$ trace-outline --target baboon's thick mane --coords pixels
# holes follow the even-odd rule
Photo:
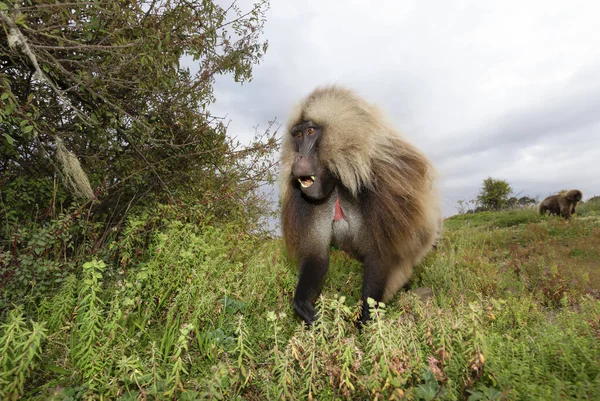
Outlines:
[[[280,183],[281,193],[284,204],[293,181],[291,177],[296,150],[294,139],[290,132],[292,127],[306,121],[312,121],[323,129],[319,152],[320,162],[329,169],[354,196],[363,198],[370,207],[363,212],[370,218],[375,243],[382,249],[396,249],[398,254],[405,255],[407,249],[420,249],[429,239],[430,224],[438,224],[439,208],[438,197],[434,186],[435,172],[428,159],[389,124],[377,107],[366,102],[349,90],[338,86],[328,86],[315,90],[299,104],[291,114],[282,147]]]

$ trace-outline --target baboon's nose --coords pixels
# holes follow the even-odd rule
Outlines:
[[[295,161],[292,167],[292,173],[295,178],[307,176],[315,176],[315,170],[309,158],[299,155],[295,157]]]

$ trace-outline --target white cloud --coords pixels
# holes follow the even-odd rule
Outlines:
[[[250,138],[256,125],[263,127],[276,116],[283,123],[292,104],[318,85],[332,83],[347,85],[382,108],[401,131],[433,158],[443,177],[444,214],[455,214],[456,200],[475,198],[483,179],[489,176],[508,180],[521,195],[544,196],[561,189],[578,187],[588,196],[600,193],[597,183],[600,176],[600,52],[597,17],[600,13],[600,3],[593,1],[506,1],[500,2],[464,1],[384,1],[286,0],[273,2],[267,16],[265,37],[269,42],[269,49],[263,61],[254,70],[254,81],[243,86],[231,83],[229,78],[219,79],[215,90],[217,101],[212,110],[231,119],[230,131],[244,141]]]

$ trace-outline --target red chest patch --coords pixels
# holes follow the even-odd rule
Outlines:
[[[346,219],[346,217],[344,214],[342,210],[339,202],[339,198],[336,196],[335,208],[334,217],[334,221],[338,221],[342,219]]]

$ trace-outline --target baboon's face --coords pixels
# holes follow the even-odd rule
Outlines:
[[[297,153],[292,168],[292,178],[300,188],[303,194],[309,198],[317,200],[325,198],[330,195],[334,187],[334,180],[331,174],[328,170],[319,160],[318,154],[319,150],[319,144],[322,133],[322,129],[311,121],[307,121],[293,127],[291,133],[295,139]]]
[[[582,193],[578,190],[572,190],[567,193],[566,197],[569,201],[574,202],[580,202],[582,198]]]

